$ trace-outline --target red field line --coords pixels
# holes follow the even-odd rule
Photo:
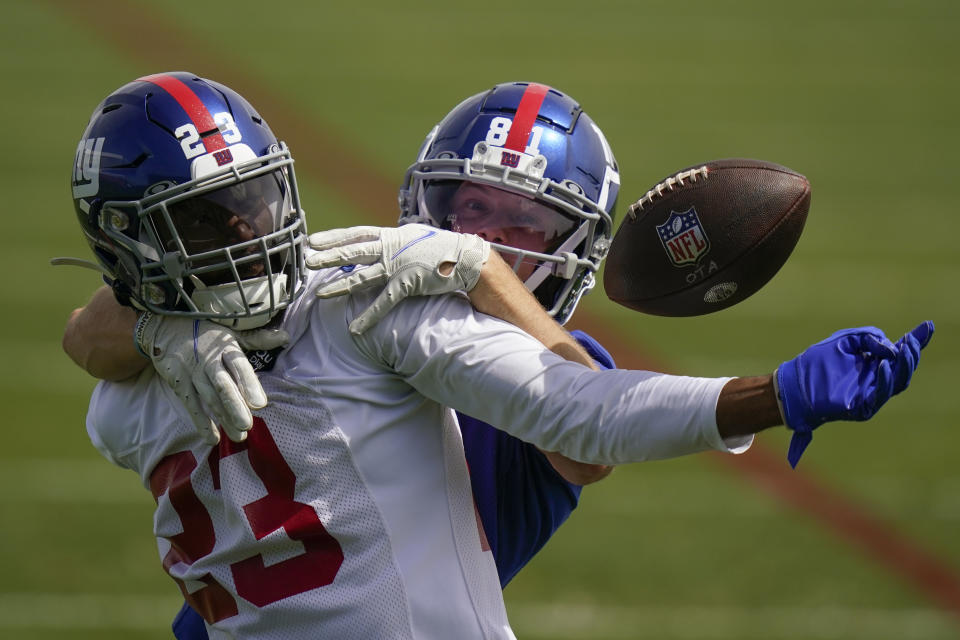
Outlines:
[[[960,576],[950,562],[929,552],[860,505],[819,481],[809,472],[789,469],[785,451],[776,453],[756,442],[747,453],[736,456],[719,453],[707,455],[713,462],[739,475],[758,489],[814,519],[826,529],[901,579],[910,584],[938,607],[950,613],[960,623]],[[623,338],[598,319],[590,316],[582,310],[577,312],[576,326],[596,337],[614,356],[620,368],[647,369],[668,372],[670,367],[638,352],[634,346],[624,343]]]
[[[400,181],[377,173],[329,125],[285,102],[277,93],[200,42],[193,41],[160,13],[136,3],[93,0],[81,3],[70,0],[48,0],[60,12],[141,65],[143,74],[184,69],[212,78],[238,90],[260,109],[279,137],[289,139],[301,172],[304,168],[363,214],[363,223],[393,226],[397,218],[396,191]],[[814,478],[810,473],[790,470],[783,453],[773,453],[758,443],[745,455],[710,454],[709,459],[748,480],[756,488],[797,509],[907,583],[960,622],[960,576],[947,560],[937,557],[859,505]],[[581,309],[574,324],[594,336],[613,353],[620,367],[668,371],[665,366],[653,362],[600,320]],[[117,78],[117,86],[130,79]],[[460,96],[451,96],[452,103]]]
[[[711,459],[740,474],[755,486],[783,503],[788,504],[819,522],[828,530],[915,588],[939,608],[953,615],[956,622],[960,623],[960,580],[955,569],[945,559],[936,557],[871,513],[867,509],[815,479],[811,474],[790,470],[785,459],[785,453],[773,453],[767,448],[754,445],[748,453],[738,456],[712,454]]]

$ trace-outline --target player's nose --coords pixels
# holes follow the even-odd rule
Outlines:
[[[492,243],[505,244],[507,241],[507,234],[504,228],[493,226],[489,226],[478,230],[476,234],[485,240]]]

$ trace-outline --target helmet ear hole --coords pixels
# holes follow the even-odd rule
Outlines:
[[[150,196],[158,194],[166,190],[175,186],[173,182],[166,180],[154,184],[147,188],[143,195],[145,196]]]
[[[582,187],[577,183],[572,180],[567,179],[563,180],[561,184],[567,189],[577,195],[584,195],[585,193]]]

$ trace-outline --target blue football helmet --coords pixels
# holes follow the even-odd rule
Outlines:
[[[242,96],[222,85],[183,71],[141,77],[110,94],[94,111],[77,149],[72,180],[73,203],[83,231],[120,302],[160,314],[211,319],[239,330],[263,326],[298,295],[305,280],[303,257],[306,229],[289,149],[274,136],[267,124]]]
[[[619,190],[618,164],[601,130],[571,97],[544,85],[520,82],[499,84],[460,103],[428,134],[415,162],[407,171],[399,196],[402,223],[417,222],[484,236],[514,268],[547,311],[561,324],[569,318],[583,294],[595,286],[595,273],[606,256],[612,237],[614,208]]]

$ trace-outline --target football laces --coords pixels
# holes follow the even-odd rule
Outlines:
[[[652,203],[655,198],[662,197],[665,191],[672,191],[677,187],[681,187],[685,186],[685,181],[695,182],[699,179],[708,179],[709,175],[709,171],[708,166],[704,165],[699,167],[680,172],[673,176],[669,177],[652,188],[643,196],[629,207],[627,211],[627,217],[632,220],[635,220],[639,212],[643,211],[645,205]]]

